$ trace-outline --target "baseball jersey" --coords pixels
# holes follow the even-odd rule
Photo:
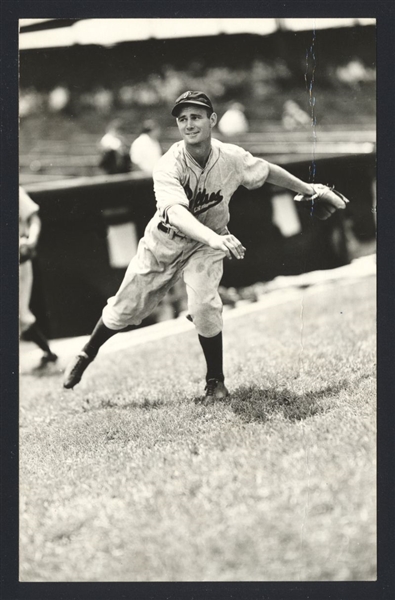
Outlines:
[[[211,153],[203,169],[187,150],[183,141],[173,144],[163,157],[158,162],[153,173],[154,188],[159,218],[167,223],[167,212],[170,207],[176,204],[184,205],[198,220],[211,229],[217,232],[223,231],[229,221],[229,203],[232,196],[240,185],[250,189],[260,188],[266,180],[269,173],[269,164],[264,160],[253,156],[247,151],[237,145],[225,143],[213,138]]]
[[[22,237],[28,236],[29,230],[29,220],[31,216],[39,211],[39,207],[30,197],[25,191],[22,187],[19,187],[19,236]]]

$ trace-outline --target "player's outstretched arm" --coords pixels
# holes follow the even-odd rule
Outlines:
[[[180,204],[171,206],[168,210],[168,218],[171,225],[175,227],[183,234],[190,238],[205,244],[214,249],[223,251],[228,258],[232,258],[232,255],[238,259],[243,259],[246,250],[239,240],[231,234],[225,235],[219,235],[212,230],[201,223],[189,212],[187,208]]]
[[[266,180],[267,182],[302,194],[308,196],[308,195],[312,196],[314,192],[312,185],[301,180],[290,173],[283,168],[271,163],[268,163],[269,167],[269,174]]]
[[[321,184],[310,184],[306,183],[289,173],[284,169],[276,165],[269,163],[269,175],[267,178],[267,182],[298,192],[294,199],[299,202],[307,208],[311,214],[321,220],[325,220],[338,210],[344,210],[349,202],[349,201],[344,195],[332,188]]]

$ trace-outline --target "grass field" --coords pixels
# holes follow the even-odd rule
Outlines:
[[[227,381],[232,400],[206,408],[198,401],[203,392],[204,363],[193,330],[140,346],[100,355],[73,392],[62,390],[60,373],[42,378],[27,374],[20,377],[20,581],[274,581],[375,580],[376,574],[376,316],[374,276],[349,283],[327,285],[315,294],[301,293],[301,299],[232,319],[227,323],[224,338]]]

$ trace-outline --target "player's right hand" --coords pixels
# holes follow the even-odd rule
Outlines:
[[[246,249],[238,239],[232,234],[221,235],[215,234],[210,238],[209,246],[217,250],[222,250],[229,259],[232,259],[232,255],[237,259],[243,259],[245,255]]]

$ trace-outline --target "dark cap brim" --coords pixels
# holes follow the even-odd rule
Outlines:
[[[178,113],[180,108],[185,105],[196,105],[201,106],[212,111],[213,111],[213,108],[207,104],[198,101],[190,100],[191,101],[186,100],[179,103],[175,106],[173,108],[171,112],[172,116],[176,117]]]

